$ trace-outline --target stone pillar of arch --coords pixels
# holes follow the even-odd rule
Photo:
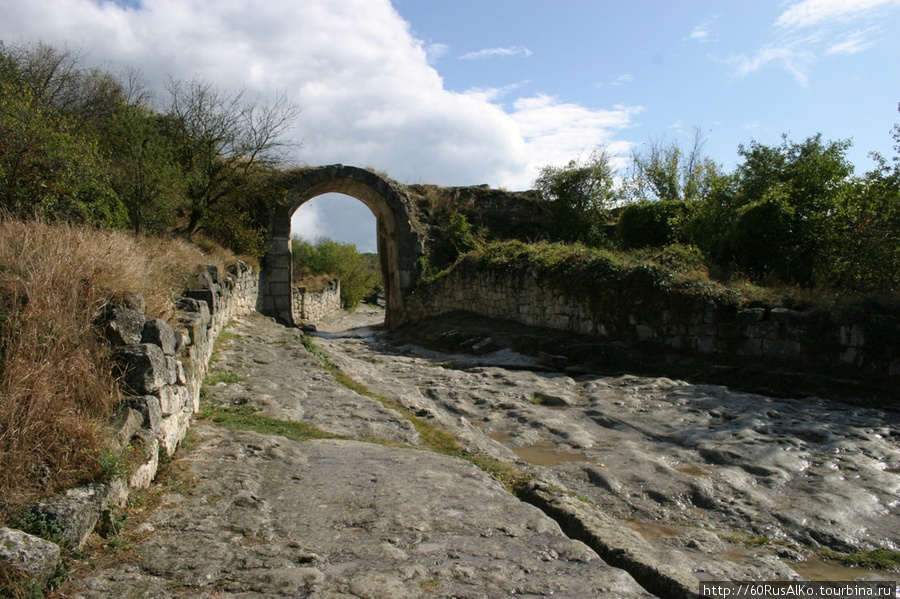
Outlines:
[[[286,173],[287,196],[284,201],[277,201],[273,209],[266,244],[266,254],[262,262],[260,285],[260,307],[262,312],[286,324],[293,324],[292,310],[290,229],[292,214],[306,201],[326,193],[340,193],[356,198],[368,207],[376,217],[378,252],[383,277],[386,303],[385,326],[396,327],[402,320],[405,293],[414,287],[418,280],[419,258],[423,252],[422,244],[410,220],[411,202],[407,193],[391,182],[370,171],[350,166],[332,165]]]

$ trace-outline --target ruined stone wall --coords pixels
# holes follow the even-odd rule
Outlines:
[[[294,322],[314,322],[322,319],[341,310],[342,306],[340,296],[340,280],[336,278],[327,283],[324,289],[320,291],[312,291],[306,286],[301,285],[292,287],[292,306]]]
[[[128,450],[136,462],[130,470],[112,477],[109,481],[78,487],[38,503],[30,508],[35,520],[43,522],[45,529],[57,531],[53,542],[16,530],[0,528],[0,565],[5,563],[25,570],[40,588],[56,570],[60,557],[60,546],[78,550],[110,510],[124,506],[131,490],[148,487],[156,475],[161,452],[171,456],[186,433],[193,415],[199,411],[200,390],[216,340],[224,327],[233,316],[249,313],[257,309],[259,278],[252,268],[237,262],[221,274],[215,266],[208,266],[199,274],[197,288],[188,292],[176,302],[178,311],[172,326],[164,320],[146,318],[144,300],[139,296],[131,297],[125,304],[109,306],[97,323],[108,340],[122,382],[123,406],[108,427],[111,455]]]
[[[742,307],[702,295],[676,291],[648,283],[641,289],[610,286],[605,292],[590,294],[567,287],[564,280],[548,278],[534,268],[523,270],[484,269],[464,263],[433,284],[422,284],[406,300],[406,319],[411,321],[455,310],[466,310],[486,316],[637,344],[648,344],[680,352],[797,364],[817,369],[863,377],[900,378],[900,318],[860,307],[832,309],[812,308],[801,312],[784,308]]]

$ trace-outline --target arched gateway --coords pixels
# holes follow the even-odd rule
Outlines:
[[[408,194],[394,184],[372,172],[352,166],[331,165],[297,171],[286,174],[287,195],[284,201],[276,202],[269,226],[265,257],[262,264],[260,286],[262,312],[286,323],[293,324],[291,305],[291,259],[290,236],[292,214],[306,201],[326,193],[342,193],[356,198],[368,207],[376,217],[377,225],[378,253],[383,276],[386,304],[385,324],[391,328],[401,323],[405,293],[415,285],[418,279],[418,259],[423,251],[418,235],[412,228],[410,217],[412,206]]]

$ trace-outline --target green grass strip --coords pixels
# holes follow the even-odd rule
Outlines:
[[[831,550],[826,548],[821,548],[817,553],[824,559],[835,561],[847,566],[876,570],[900,570],[900,552],[886,549],[878,549],[866,552],[846,553]]]
[[[321,367],[329,372],[338,383],[360,395],[376,400],[386,408],[397,412],[405,419],[410,422],[419,435],[422,445],[433,452],[463,459],[468,461],[489,474],[504,485],[511,492],[515,485],[526,480],[527,476],[508,463],[488,457],[473,454],[461,447],[453,434],[437,427],[427,420],[417,416],[408,408],[399,402],[370,390],[363,384],[350,377],[328,358],[326,354],[316,347],[311,337],[304,335],[302,342],[305,348],[320,360]]]
[[[328,433],[306,423],[283,420],[262,415],[258,413],[258,409],[247,405],[235,406],[224,406],[205,404],[201,412],[200,417],[232,430],[247,430],[257,432],[261,434],[282,436],[297,441],[304,441],[312,439],[349,439],[349,437]]]

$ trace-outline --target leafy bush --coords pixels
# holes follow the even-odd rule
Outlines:
[[[660,201],[645,201],[627,205],[621,209],[615,231],[617,244],[624,249],[634,249],[646,247],[661,247],[673,243],[686,241],[683,224],[690,219],[694,204],[680,200],[662,200]]]
[[[343,243],[328,239],[320,239],[314,244],[294,237],[291,244],[293,269],[295,281],[307,275],[332,275],[339,278],[341,285],[341,299],[345,309],[351,310],[357,307],[364,298],[381,289],[381,273],[376,264],[377,256],[360,254],[353,243]]]
[[[605,237],[604,230],[610,208],[617,200],[611,154],[604,148],[598,148],[584,161],[571,160],[564,168],[549,165],[542,168],[535,184],[545,202],[548,232],[552,240],[568,242],[581,242],[593,245],[602,245]]]

